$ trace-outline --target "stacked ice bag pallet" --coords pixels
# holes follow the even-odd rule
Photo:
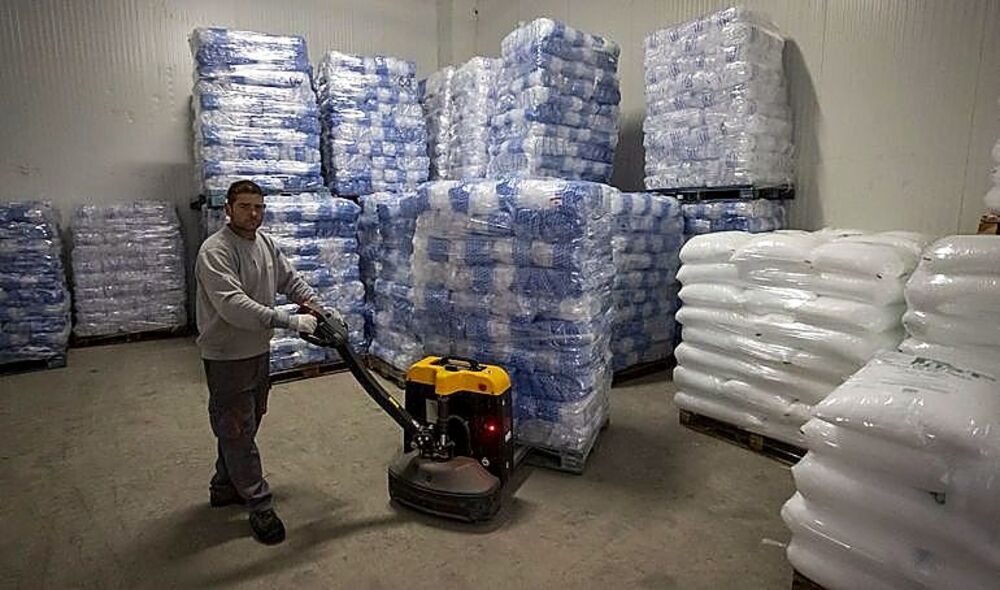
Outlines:
[[[984,201],[987,211],[995,214],[1000,215],[1000,137],[992,148],[991,154],[994,166],[993,167],[991,177],[991,188],[984,197]]]
[[[634,365],[668,358],[672,354],[676,328],[674,314],[677,308],[677,287],[676,276],[679,264],[679,252],[683,242],[683,222],[680,205],[675,198],[649,193],[616,193],[611,200],[613,258],[616,271],[614,282],[615,319],[611,345],[614,371],[618,371]]]
[[[759,17],[742,8],[730,8],[701,19],[654,32],[645,39],[645,86],[647,106],[644,134],[646,161],[645,185],[648,189],[740,185],[772,185],[792,182],[793,174],[792,123],[782,62],[783,39]]]
[[[523,443],[558,451],[579,469],[607,416],[610,381],[610,337],[613,319],[611,291],[614,275],[611,247],[611,219],[607,208],[618,191],[602,184],[574,181],[510,179],[503,181],[438,182],[425,184],[418,193],[428,208],[418,217],[413,242],[413,275],[416,312],[428,352],[459,355],[502,366],[509,371],[513,383],[516,438]]]
[[[350,55],[330,51],[325,56],[319,68],[316,82],[323,129],[323,155],[327,185],[334,194],[357,196],[383,191],[397,191],[427,180],[430,162],[427,153],[426,124],[418,96],[414,63],[391,57],[370,57]]]
[[[981,235],[977,236],[951,236],[940,239],[924,251],[919,267],[907,284],[905,292],[908,309],[902,320],[910,337],[900,346],[903,351],[985,371],[1000,377],[1000,300],[1000,236]]]
[[[788,560],[799,572],[829,590],[889,590],[945,588],[981,590],[997,589],[1000,578],[1000,429],[1000,386],[996,376],[964,366],[897,352],[883,352],[815,407],[812,419],[802,428],[810,451],[792,470],[798,492],[782,508],[782,517],[793,534],[787,549]]]
[[[187,298],[184,247],[179,220],[173,205],[165,202],[144,201],[115,206],[82,206],[75,211],[71,224],[75,322],[72,330],[76,337],[89,337],[172,329],[186,326],[188,321],[186,309]]]
[[[274,238],[276,244],[299,274],[315,291],[321,306],[337,310],[347,323],[350,330],[350,341],[353,348],[359,352],[365,348],[364,327],[364,287],[360,279],[357,232],[360,207],[352,202],[323,193],[311,194],[267,196],[264,230]],[[308,344],[293,331],[277,329],[271,343],[271,373],[307,364],[339,359],[334,351]],[[278,305],[293,314],[299,307],[279,295]]]
[[[429,179],[434,180],[453,178],[453,148],[454,116],[453,81],[456,71],[455,66],[448,66],[428,76],[429,77],[419,83],[419,95],[425,118],[428,138],[427,151],[430,161]]]
[[[472,58],[456,70],[452,84],[453,108],[453,125],[451,151],[452,178],[461,179],[486,178],[489,162],[490,122],[495,109],[495,92],[496,80],[502,61],[498,59],[477,56]]]
[[[311,191],[322,187],[319,118],[305,42],[302,38],[216,28],[199,28],[192,33],[190,44],[195,63],[193,99],[197,181],[204,195],[223,195],[233,181],[244,179],[253,180],[269,193],[288,191]]]
[[[414,191],[408,191],[402,194],[378,193],[361,198],[366,218],[363,234],[363,267],[370,278],[366,282],[368,293],[369,334],[371,341],[369,353],[398,370],[404,370],[425,355],[418,323],[414,316],[413,275],[411,265],[416,219],[422,208],[422,201]]]
[[[25,361],[49,361],[52,366],[64,364],[70,325],[70,299],[61,258],[61,242],[59,237],[57,213],[48,204],[36,202],[11,202],[0,204],[0,329],[0,365]]]
[[[689,236],[726,231],[744,231],[752,233],[761,233],[785,228],[785,207],[782,202],[777,200],[756,199],[754,200],[722,200],[685,203],[681,206],[684,218],[684,233]]]
[[[868,361],[878,350],[893,350],[902,341],[903,285],[916,266],[923,243],[921,236],[901,232],[871,233],[824,231],[812,232],[783,231],[757,235],[741,232],[724,232],[692,237],[681,251],[680,296],[683,305],[677,313],[684,341],[675,351],[678,365],[673,376],[679,390],[674,399],[679,408],[725,422],[800,447],[805,443],[798,428],[809,419],[810,409]]]
[[[492,118],[489,176],[497,177],[507,174],[517,174],[530,177],[548,177],[606,182],[610,179],[619,126],[619,108],[620,96],[617,69],[620,50],[618,45],[601,37],[584,33],[549,19],[537,19],[513,31],[501,42],[502,64],[497,84],[496,114]]]

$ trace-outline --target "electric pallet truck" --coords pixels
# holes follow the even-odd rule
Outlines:
[[[502,368],[456,357],[428,357],[411,366],[406,374],[405,407],[392,397],[373,376],[349,346],[347,325],[337,315],[307,310],[317,316],[318,324],[314,334],[299,334],[313,345],[334,348],[367,394],[403,428],[403,450],[388,466],[388,489],[391,499],[419,511],[468,522],[480,522],[492,519],[500,509],[504,492],[515,466],[510,378]]]

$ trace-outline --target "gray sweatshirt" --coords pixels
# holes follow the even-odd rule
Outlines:
[[[303,304],[315,299],[315,293],[296,272],[288,260],[278,249],[270,236],[258,230],[255,240],[243,239],[226,226],[205,240],[199,251],[195,271],[197,282],[196,313],[199,336],[197,340],[203,358],[211,360],[236,360],[249,358],[267,352],[274,328],[289,328],[290,314],[274,308],[276,292],[280,292],[296,303]]]

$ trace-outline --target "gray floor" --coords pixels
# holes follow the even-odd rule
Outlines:
[[[0,489],[4,490],[0,510],[0,587],[138,587],[519,588],[788,588],[791,574],[781,545],[789,538],[777,513],[794,489],[788,469],[769,460],[679,427],[671,398],[672,386],[662,374],[613,391],[612,421],[583,477],[532,468],[501,522],[488,528],[469,528],[415,515],[387,503],[384,466],[398,445],[398,431],[346,374],[275,386],[259,440],[267,474],[289,531],[288,541],[275,548],[261,546],[248,537],[248,525],[239,509],[208,509],[206,486],[215,452],[205,410],[207,396],[196,349],[188,339],[73,350],[66,369],[0,378]]]

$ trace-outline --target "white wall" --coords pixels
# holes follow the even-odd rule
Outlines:
[[[187,39],[194,27],[215,25],[305,36],[313,63],[317,63],[326,50],[397,55],[417,61],[420,76],[438,68],[437,3],[433,0],[107,0],[98,1],[5,0],[0,6],[0,199],[46,198],[62,206],[64,219],[74,204],[158,198],[177,201],[191,231],[195,217],[185,206],[195,196],[190,105],[193,66]]]
[[[796,139],[799,150],[798,199],[791,210],[794,227],[813,229],[826,225],[872,229],[906,228],[938,234],[974,231],[988,184],[989,152],[1000,130],[1000,0],[748,0],[740,4],[766,12],[789,40],[785,58],[796,122]],[[644,116],[642,57],[643,38],[651,31],[736,3],[716,0],[628,0],[616,2],[589,0],[478,0],[475,45],[453,59],[458,62],[472,54],[498,55],[500,40],[521,21],[547,15],[584,30],[608,36],[622,45],[620,68],[623,98],[622,143],[616,158],[614,184],[625,189],[641,189],[643,162],[641,127]]]

